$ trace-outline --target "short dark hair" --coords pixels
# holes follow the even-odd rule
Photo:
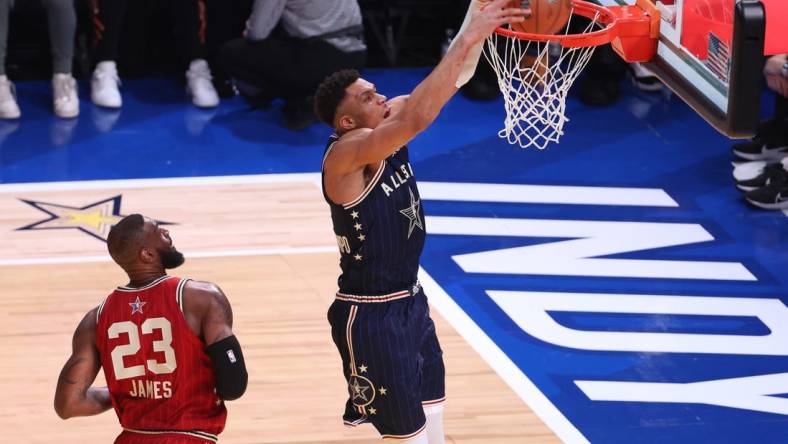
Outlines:
[[[109,253],[113,260],[120,265],[132,261],[143,239],[145,222],[145,218],[140,214],[131,214],[122,219],[110,229],[107,239],[107,244]]]
[[[346,95],[346,88],[360,78],[360,73],[354,69],[345,69],[333,73],[324,79],[317,89],[314,98],[314,111],[318,118],[324,123],[334,128],[334,120],[336,116],[336,112],[339,105]]]

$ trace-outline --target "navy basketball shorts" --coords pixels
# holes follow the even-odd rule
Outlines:
[[[367,422],[372,423],[383,438],[405,439],[420,433],[426,425],[424,406],[440,404],[445,400],[445,367],[426,297],[419,286],[415,286],[413,291],[406,292],[404,297],[393,298],[344,295],[340,293],[329,309],[328,319],[332,329],[332,336],[342,358],[344,376],[347,380],[349,397],[343,418],[346,425],[353,426]]]

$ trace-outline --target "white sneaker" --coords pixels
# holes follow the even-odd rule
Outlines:
[[[77,86],[74,78],[69,74],[58,73],[53,75],[52,83],[53,93],[53,106],[55,114],[59,117],[64,118],[73,118],[79,115],[79,100],[77,94]]]
[[[120,80],[117,72],[116,63],[113,61],[103,61],[98,63],[93,73],[91,81],[91,100],[96,105],[109,108],[120,108],[122,105],[122,98],[119,90]]]
[[[219,103],[219,97],[212,83],[212,79],[209,66],[204,59],[194,59],[191,63],[189,68],[186,73],[187,83],[187,91],[192,97],[193,104],[198,107],[216,107]]]
[[[15,98],[16,93],[13,83],[8,79],[6,75],[0,75],[0,119],[16,119],[20,117],[21,113]]]
[[[650,92],[657,92],[663,90],[663,85],[654,73],[640,63],[630,63],[629,65],[631,77],[634,84],[639,90]]]

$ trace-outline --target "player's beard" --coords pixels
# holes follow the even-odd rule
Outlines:
[[[184,263],[185,261],[184,255],[180,252],[173,248],[174,249],[168,250],[159,250],[161,261],[162,267],[165,269],[173,269],[178,267]]]

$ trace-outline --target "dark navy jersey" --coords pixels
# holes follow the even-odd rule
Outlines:
[[[328,198],[323,182],[323,194],[330,207],[333,226],[341,255],[340,264],[342,273],[338,280],[339,292],[351,295],[382,295],[410,288],[417,280],[420,256],[424,244],[426,227],[420,198],[413,170],[409,162],[407,146],[403,147],[383,161],[362,193],[352,201],[341,205],[333,202]],[[328,155],[338,137],[333,134],[328,141],[324,158]]]

